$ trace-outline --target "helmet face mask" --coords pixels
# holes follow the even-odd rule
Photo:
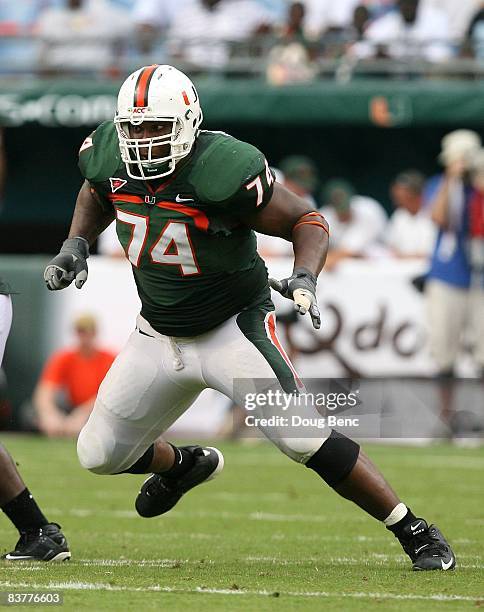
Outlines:
[[[132,178],[144,180],[168,175],[174,171],[177,160],[185,156],[190,148],[187,142],[179,144],[177,140],[181,132],[181,121],[177,118],[158,117],[146,119],[142,122],[136,123],[115,120],[121,152],[121,157],[126,166],[128,175]],[[158,123],[165,123],[171,126],[166,134],[152,137],[138,138],[130,134],[130,126],[139,125],[147,121]],[[158,151],[161,147],[165,152],[161,156]]]
[[[140,69],[128,77],[121,87],[118,97],[118,106],[114,121],[116,127],[122,161],[125,163],[127,173],[132,179],[147,180],[160,178],[170,175],[175,169],[177,162],[188,155],[192,149],[203,117],[197,93],[191,81],[181,72],[170,66],[151,66]],[[133,127],[143,125],[147,122],[163,125],[167,129],[154,130],[150,130],[150,137],[136,137]],[[140,94],[140,82],[143,87]]]

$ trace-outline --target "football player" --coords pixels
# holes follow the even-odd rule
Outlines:
[[[85,181],[79,193],[69,234],[57,256],[47,266],[43,276],[49,290],[59,290],[74,282],[79,289],[87,281],[89,246],[115,218],[117,234],[132,267],[142,307],[135,329],[102,383],[92,414],[78,438],[78,455],[82,466],[97,474],[150,473],[135,502],[139,515],[149,517],[168,512],[189,489],[216,476],[223,467],[223,456],[216,448],[196,446],[175,447],[159,437],[190,405],[203,389],[211,386],[242,406],[245,398],[236,379],[253,380],[269,379],[289,393],[302,386],[276,335],[274,311],[265,265],[257,253],[254,231],[291,240],[294,252],[294,273],[288,278],[271,282],[274,288],[293,301],[299,313],[309,315],[316,330],[321,326],[316,298],[316,283],[328,250],[328,227],[323,217],[303,200],[276,182],[263,155],[254,147],[221,132],[200,130],[202,112],[197,91],[187,76],[169,65],[152,65],[134,71],[121,86],[115,119],[102,124],[80,146],[80,167]],[[285,455],[315,471],[330,487],[379,520],[397,537],[417,570],[453,569],[455,556],[438,528],[415,515],[403,504],[356,442],[333,430],[323,435],[316,426],[297,437],[281,428],[261,427],[265,434]],[[318,422],[319,412],[310,405],[304,414]]]
[[[1,557],[9,561],[24,561],[28,560],[43,561],[61,561],[69,559],[71,555],[68,545],[59,525],[55,523],[49,523],[23,481],[11,457],[4,447],[0,443],[0,507],[18,530],[20,537],[14,550]],[[9,286],[0,278],[0,366],[2,362],[4,351],[12,320],[12,309]]]

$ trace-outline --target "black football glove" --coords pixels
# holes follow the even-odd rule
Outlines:
[[[316,277],[305,268],[296,268],[291,277],[280,280],[269,278],[269,284],[271,288],[277,291],[285,297],[294,301],[295,305],[295,310],[302,315],[309,311],[314,329],[319,329],[321,325],[320,313],[316,299]]]
[[[74,237],[65,240],[58,255],[51,260],[44,271],[44,279],[49,290],[57,290],[65,288],[71,284],[74,279],[76,287],[80,289],[87,280],[88,272],[87,259],[89,256],[89,243],[85,238],[79,237]]]

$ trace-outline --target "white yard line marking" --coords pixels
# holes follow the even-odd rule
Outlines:
[[[238,562],[255,563],[268,563],[287,566],[292,565],[318,564],[323,565],[334,564],[372,566],[381,566],[388,563],[403,565],[408,565],[408,558],[402,554],[391,555],[379,553],[366,553],[364,558],[340,556],[320,557],[313,556],[302,559],[290,559],[272,556],[254,555],[247,556],[240,559],[233,559]],[[124,558],[116,559],[78,559],[74,558],[70,560],[69,567],[76,565],[98,567],[149,567],[172,568],[187,565],[196,565],[205,564],[209,565],[222,564],[221,561],[206,558],[196,559],[173,558],[151,559],[128,559]],[[484,565],[479,563],[480,559],[473,556],[459,555],[458,562],[459,569],[483,569]],[[32,565],[16,564],[4,564],[3,569],[18,571],[37,571],[46,567],[41,561]],[[467,559],[474,562],[469,564],[461,563],[460,559]]]
[[[24,588],[48,590],[82,590],[140,592],[163,592],[179,594],[195,594],[236,595],[243,596],[251,595],[260,596],[268,596],[273,595],[275,591],[261,590],[254,590],[207,588],[198,588],[192,589],[150,585],[139,587],[120,586],[103,583],[69,582],[51,582],[44,584],[1,581],[0,587],[7,588]],[[298,597],[331,598],[379,599],[400,600],[445,601],[477,601],[479,597],[475,597],[459,595],[439,594],[425,595],[384,593],[374,592],[358,592],[352,593],[309,591],[304,592],[290,591],[277,591],[280,595]]]

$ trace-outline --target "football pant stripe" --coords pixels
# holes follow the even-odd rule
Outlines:
[[[276,344],[272,339],[269,330],[266,324],[268,318],[273,312],[273,305],[271,301],[270,309],[264,304],[247,309],[238,314],[236,318],[237,325],[242,332],[246,337],[257,349],[265,359],[276,376],[281,386],[286,393],[297,393],[303,386],[289,360],[285,354],[278,340]]]
[[[277,336],[276,329],[276,323],[274,315],[275,313],[271,312],[266,315],[264,323],[265,324],[266,332],[272,343],[276,348],[286,362],[292,373],[296,382],[297,386],[301,389],[303,388],[303,384],[298,375],[295,369],[288,356],[284,350]]]

